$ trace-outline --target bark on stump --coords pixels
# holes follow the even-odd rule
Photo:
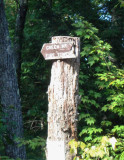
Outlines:
[[[52,65],[51,74],[51,80],[50,84],[48,88],[48,99],[49,103],[48,110],[48,128],[47,149],[47,160],[73,160],[73,155],[70,154],[70,149],[68,143],[71,139],[77,139],[77,108],[79,99],[78,88],[78,79],[79,73],[80,59],[79,52],[80,40],[78,37],[58,36],[52,38],[52,43],[59,43],[66,42],[73,43],[74,45],[74,49],[75,53],[77,56],[77,58],[71,59],[59,60],[55,60]]]

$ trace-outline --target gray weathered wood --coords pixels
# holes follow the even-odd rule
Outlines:
[[[77,139],[77,108],[79,99],[78,88],[78,78],[79,74],[80,58],[79,52],[81,51],[79,50],[80,44],[80,39],[77,37],[62,36],[52,37],[52,43],[58,43],[69,42],[74,44],[77,57],[76,59],[57,60],[53,62],[51,72],[51,79],[50,84],[48,88],[48,99],[49,103],[48,110],[48,128],[47,149],[47,160],[73,160],[73,155],[70,154],[70,149],[68,143],[71,139]]]

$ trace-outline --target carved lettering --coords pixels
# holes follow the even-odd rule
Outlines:
[[[63,42],[61,43],[47,43],[43,45],[41,52],[44,57],[46,60],[55,59],[63,59],[72,58],[76,58],[76,56],[74,52],[74,47],[72,43]],[[67,41],[66,36],[64,40]],[[70,41],[72,39],[68,40]]]

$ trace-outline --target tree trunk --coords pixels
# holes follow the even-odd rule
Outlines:
[[[25,23],[26,17],[28,6],[28,0],[19,0],[18,5],[19,5],[18,7],[18,11],[16,20],[15,33],[14,49],[15,58],[15,62],[18,78],[19,87],[20,85],[21,69],[21,58],[22,48],[23,36],[23,32]]]
[[[23,136],[22,116],[21,108],[19,91],[18,86],[16,75],[16,70],[14,60],[14,55],[13,51],[11,47],[11,43],[8,30],[8,25],[6,20],[4,7],[3,0],[0,0],[0,79],[1,95],[1,100],[3,115],[3,121],[6,128],[6,130],[3,136],[3,138],[5,146],[6,156],[16,159],[16,158],[25,159],[26,155],[25,148],[24,146],[19,147],[17,141],[16,143],[15,138],[22,138]]]
[[[49,103],[48,114],[48,129],[47,148],[47,160],[73,160],[73,155],[70,154],[70,149],[68,143],[71,139],[77,139],[77,108],[79,99],[78,90],[78,84],[79,68],[80,64],[79,49],[79,38],[75,37],[69,37],[59,36],[57,37],[53,37],[52,39],[52,43],[57,43],[66,42],[73,43],[75,47],[75,54],[79,56],[78,57],[74,59],[58,60],[53,62],[51,72],[51,81],[48,90],[48,99]]]

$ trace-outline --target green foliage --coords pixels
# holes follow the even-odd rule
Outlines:
[[[80,141],[78,142],[75,141],[70,142],[71,148],[71,152],[74,151],[77,155],[79,160],[78,153],[84,159],[93,159],[93,157],[97,159],[101,158],[102,159],[118,159],[120,158],[124,148],[123,133],[124,124],[123,126],[124,108],[124,89],[123,91],[124,83],[124,71],[116,67],[115,63],[114,55],[111,51],[111,46],[107,43],[101,40],[98,36],[98,30],[90,23],[84,20],[81,16],[78,21],[74,25],[77,29],[76,34],[81,37],[81,42],[83,42],[82,46],[81,59],[81,67],[79,79],[80,91],[80,95],[82,96],[81,103],[79,107],[79,113],[80,111],[79,120],[79,128],[80,134],[79,132],[80,139],[86,144],[86,149],[81,149],[80,145]],[[112,143],[113,151],[108,142],[112,136],[116,138],[117,144],[117,148],[113,147]],[[101,136],[103,141],[106,139],[105,147],[102,142],[100,143]],[[71,143],[73,142],[73,146]]]
[[[5,160],[14,160],[13,158],[9,158],[8,156],[1,156],[0,159]],[[21,160],[20,158],[16,158],[15,160]]]
[[[111,156],[110,155],[110,145],[114,151],[115,150],[116,142],[117,142],[115,138],[116,137],[109,138],[106,136],[105,136],[98,142],[93,144],[92,142],[92,144],[90,143],[86,144],[80,141],[71,140],[69,143],[70,147],[71,147],[70,152],[75,154],[79,156],[77,156],[73,159],[75,160],[77,158],[80,160],[85,160],[97,158],[95,159],[109,160],[114,158]]]
[[[19,142],[19,146],[25,145],[29,145],[27,146],[32,149],[32,150],[37,149],[35,148],[40,146],[41,147],[45,147],[45,140],[44,139],[40,137],[37,137],[29,140],[16,139],[17,142]]]
[[[116,160],[122,160],[124,155],[124,133],[124,90],[124,71],[122,70],[124,62],[124,53],[123,55],[124,39],[123,37],[124,33],[123,25],[124,19],[123,0],[117,0],[113,1],[105,0],[94,0],[90,1],[86,0],[80,1],[63,0],[61,1],[55,0],[50,5],[50,1],[42,0],[34,1],[29,0],[28,3],[28,14],[27,14],[23,40],[21,72],[21,84],[20,89],[24,122],[24,135],[27,140],[23,140],[23,144],[25,144],[27,148],[27,155],[28,159],[41,159],[41,150],[44,151],[44,139],[46,139],[47,125],[47,108],[48,104],[47,99],[47,94],[46,94],[50,79],[50,74],[51,62],[46,62],[41,55],[40,51],[43,44],[48,42],[52,36],[59,35],[72,35],[81,37],[81,63],[79,79],[81,102],[79,109],[79,123],[78,127],[79,133],[79,142],[73,142],[72,152],[84,154],[87,159],[90,160],[94,154],[97,158],[101,156],[105,157],[105,151],[102,145],[101,139],[107,137],[107,140],[111,137],[115,137],[117,141],[115,150],[113,150],[110,144],[106,141],[105,144],[110,159],[111,155]],[[5,0],[6,13],[9,24],[10,35],[13,41],[15,32],[15,24],[18,6],[17,1],[9,0]],[[0,145],[0,153],[4,153],[4,147],[2,141],[2,135],[5,131],[6,128],[1,120],[0,127],[0,138],[1,136]],[[0,113],[0,117],[2,120],[2,110]],[[75,159],[79,160],[78,154]],[[84,150],[88,147],[88,151]]]
[[[44,138],[37,136],[38,137],[27,139],[29,140],[25,139],[21,139],[17,138],[15,139],[18,144],[19,142],[19,146],[25,145],[27,149],[27,159],[32,160],[44,160],[45,158],[45,152],[46,142]]]
[[[124,1],[122,0],[118,0],[120,4],[120,7],[124,7]]]
[[[122,153],[119,160],[123,160],[124,158],[124,152],[122,152]]]
[[[0,158],[3,160],[15,160],[11,158],[10,158],[6,156],[1,156]],[[16,160],[20,160],[21,159],[16,159]]]

